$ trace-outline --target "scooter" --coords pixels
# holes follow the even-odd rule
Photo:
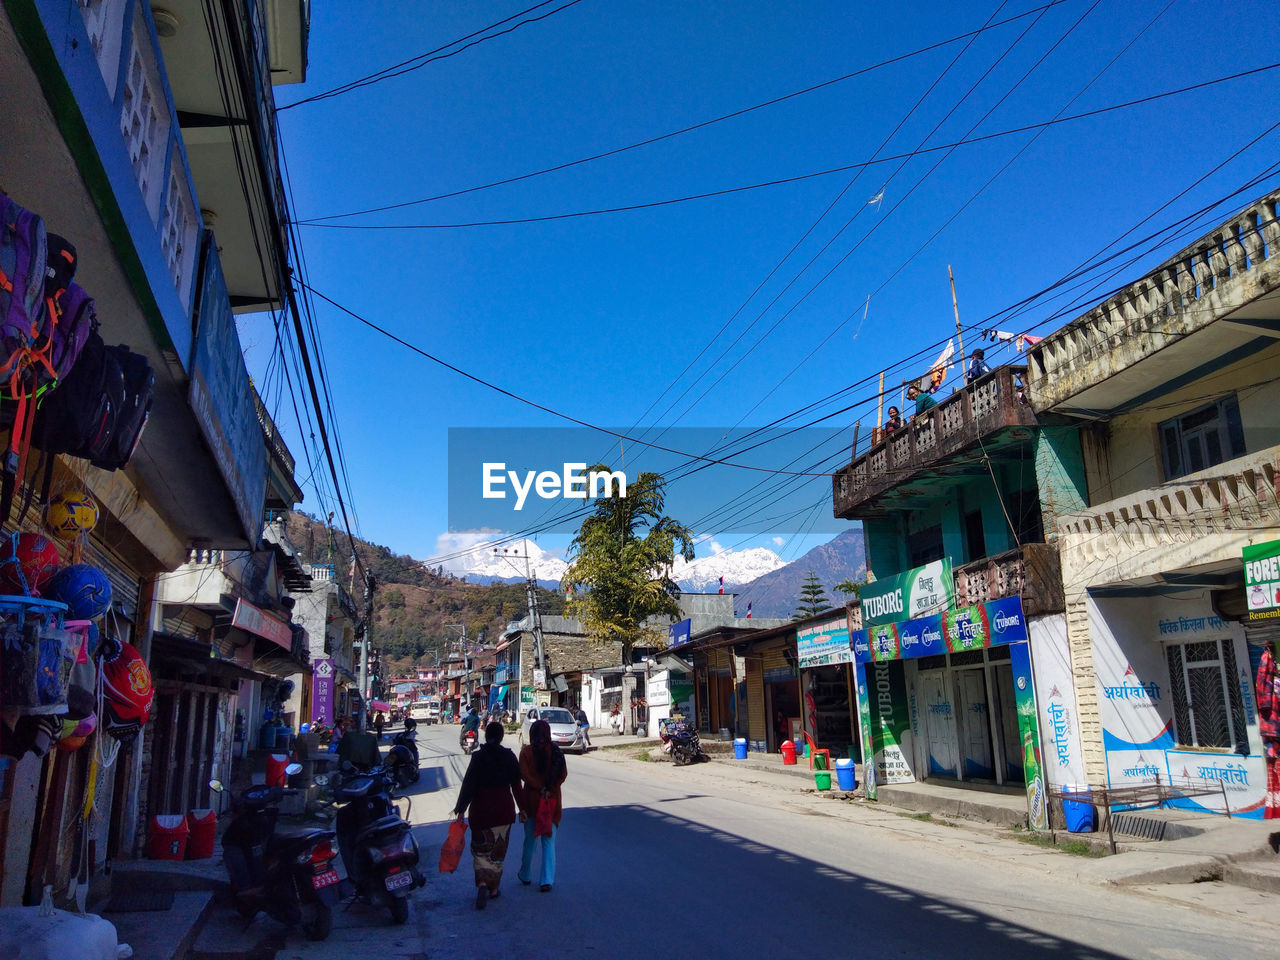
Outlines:
[[[659,722],[659,733],[663,751],[670,755],[674,764],[678,766],[701,762],[708,762],[711,758],[701,749],[700,739],[695,727],[689,721],[682,719],[664,719]]]
[[[236,910],[249,922],[261,911],[289,927],[300,924],[308,940],[326,940],[332,928],[332,907],[337,901],[339,876],[332,864],[337,855],[330,844],[335,835],[332,831],[311,830],[298,835],[275,835],[280,799],[297,791],[259,785],[248,788],[233,804],[233,817],[223,836],[222,848]],[[222,782],[213,779],[208,786],[220,795],[225,790]],[[290,763],[285,772],[291,775],[301,772],[301,765]]]
[[[380,903],[388,907],[394,924],[407,922],[409,910],[407,898],[413,888],[425,885],[426,879],[416,868],[420,854],[409,824],[401,816],[390,797],[391,775],[384,767],[376,767],[366,773],[358,773],[348,777],[334,790],[336,803],[342,804],[337,813],[336,826],[339,847],[348,878],[357,896],[370,903]]]
[[[462,747],[465,755],[470,755],[476,747],[477,741],[477,732],[473,730],[465,732],[463,739]]]
[[[412,731],[406,730],[395,735],[392,745],[385,758],[384,763],[394,778],[396,785],[402,788],[411,783],[415,783],[420,779],[419,754],[415,735]]]

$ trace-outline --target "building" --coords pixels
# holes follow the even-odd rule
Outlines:
[[[294,619],[306,632],[309,639],[310,673],[293,676],[294,688],[288,702],[288,711],[305,722],[318,722],[331,726],[337,718],[356,715],[361,705],[358,676],[357,637],[363,628],[363,622],[354,599],[336,578],[333,564],[309,564],[304,566],[309,588],[294,594]]]
[[[862,587],[857,613],[862,624],[844,624],[853,647],[867,784],[938,780],[1026,786],[1032,825],[1045,825],[1045,788],[1083,783],[1067,653],[1056,540],[1056,517],[1084,503],[1084,471],[1077,433],[1071,428],[1040,423],[1025,399],[1025,368],[1005,365],[960,388],[899,430],[881,436],[832,478],[835,516],[863,522],[872,581]],[[1041,778],[1041,742],[1054,731],[1054,762]],[[1056,704],[1058,724],[1050,725],[1044,710]],[[837,629],[821,645],[841,646]]]
[[[166,622],[154,579],[196,558],[213,565],[214,553],[274,554],[261,544],[272,449],[241,356],[233,313],[280,307],[288,256],[283,197],[276,155],[271,85],[301,80],[305,70],[308,5],[240,0],[213,7],[190,0],[174,0],[165,11],[135,0],[6,0],[0,7],[0,102],[9,121],[0,144],[0,181],[12,198],[77,248],[76,280],[95,300],[103,339],[145,357],[156,380],[149,422],[125,468],[107,472],[71,456],[52,458],[52,489],[82,487],[96,499],[102,514],[83,556],[110,579],[114,599],[100,629],[133,644],[152,667],[159,694],[151,720],[103,766],[91,764],[88,750],[0,758],[0,904],[36,903],[45,884],[65,897],[76,838],[82,837],[98,879],[107,861],[133,858],[143,845],[161,732],[166,711],[188,709],[197,722],[184,728],[184,737],[210,737],[209,763],[220,751],[216,719],[228,700],[230,665],[210,669],[210,691],[196,692],[182,643],[213,643],[179,633],[153,645],[153,631]],[[157,790],[181,805],[198,798],[201,768],[190,766]],[[7,530],[36,528],[38,516],[16,511],[5,520]],[[35,454],[17,485],[38,490]],[[232,578],[246,589],[258,581],[246,563]],[[84,824],[76,821],[92,788],[95,809]],[[273,559],[266,557],[263,578],[265,605]]]
[[[1262,651],[1280,636],[1275,577],[1264,576],[1246,592],[1245,557],[1280,554],[1280,507],[1277,503],[1280,409],[1280,268],[1277,193],[1269,193],[1037,345],[1028,353],[1031,406],[1039,420],[1063,424],[1079,436],[1088,499],[1056,516],[1074,691],[1079,712],[1084,774],[1089,783],[1124,786],[1153,778],[1219,781],[1234,815],[1261,816],[1266,782],[1254,683]],[[1222,798],[1196,798],[1201,807],[1221,811]]]

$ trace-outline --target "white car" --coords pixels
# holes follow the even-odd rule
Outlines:
[[[543,707],[529,710],[523,721],[520,734],[520,745],[530,743],[529,730],[533,723],[540,719],[546,720],[550,726],[552,742],[563,749],[574,750],[586,754],[585,742],[580,728],[572,713],[565,708],[553,707]]]

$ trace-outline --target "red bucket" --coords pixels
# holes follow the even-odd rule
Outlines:
[[[269,754],[266,759],[265,785],[270,786],[286,786],[287,778],[286,768],[291,761],[288,754]]]
[[[216,839],[217,825],[216,812],[211,808],[198,808],[187,813],[186,822],[189,832],[184,858],[190,860],[212,858]]]
[[[186,816],[180,815],[157,815],[152,818],[148,835],[147,854],[150,859],[159,860],[184,860],[189,831]]]

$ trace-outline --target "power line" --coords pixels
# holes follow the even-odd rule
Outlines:
[[[905,152],[797,175],[659,200],[530,217],[436,223],[396,224],[348,224],[321,222],[317,219],[296,221],[297,225],[317,228],[356,230],[436,230],[532,224],[636,211],[686,203],[790,184],[936,153],[953,151],[962,146],[969,146],[1077,121],[1170,98],[1280,68],[1280,62],[1167,91],[1071,115],[1064,116]]]

